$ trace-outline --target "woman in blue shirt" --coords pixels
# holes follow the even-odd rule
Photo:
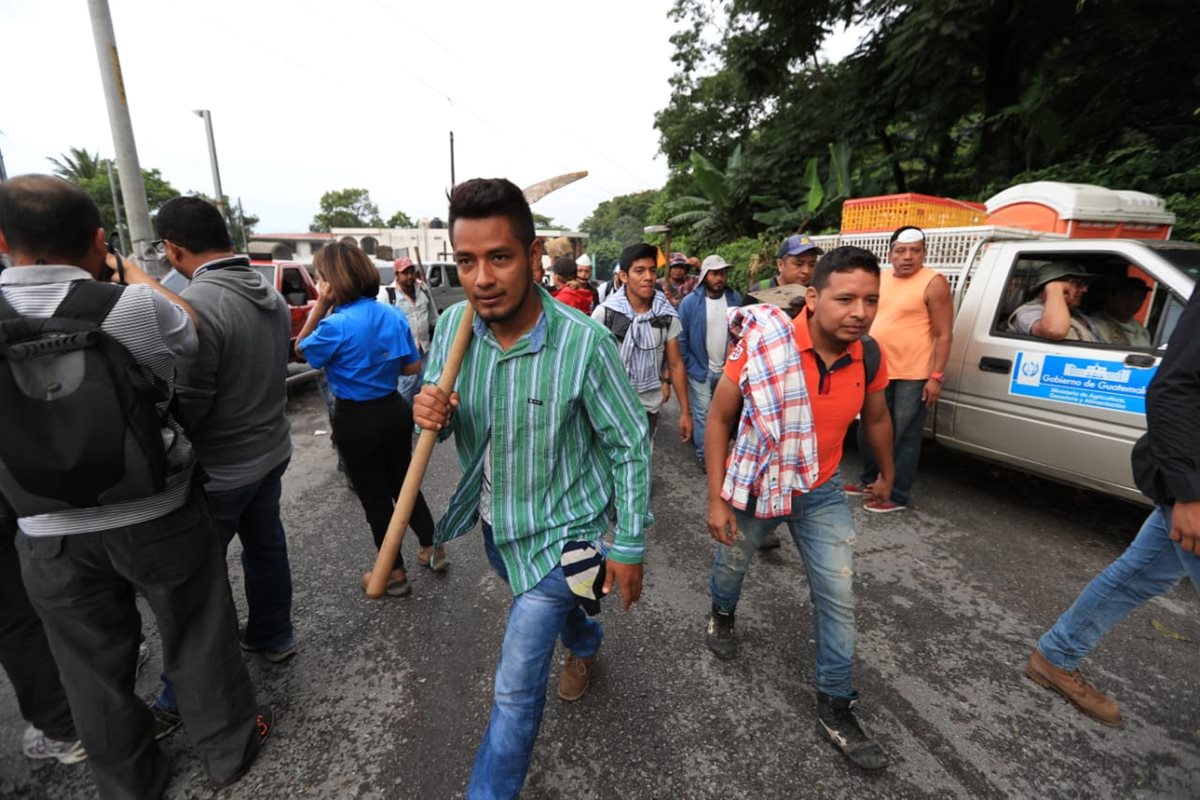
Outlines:
[[[396,392],[398,377],[420,371],[420,355],[402,310],[376,301],[379,284],[378,271],[359,246],[337,242],[325,246],[313,257],[318,279],[319,298],[297,338],[297,351],[312,367],[323,368],[335,401],[332,427],[349,479],[362,505],[377,546],[381,546],[398,495],[410,463],[414,425],[410,406]],[[423,495],[418,493],[410,523],[419,538],[418,562],[439,571],[448,564],[443,547],[433,548],[434,522]],[[411,593],[402,555],[398,553],[386,587],[387,595],[403,596]],[[371,574],[362,575],[364,590]]]

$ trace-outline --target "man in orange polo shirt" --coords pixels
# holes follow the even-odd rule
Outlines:
[[[940,272],[924,265],[927,252],[923,230],[914,226],[902,226],[891,235],[889,246],[892,269],[882,271],[878,315],[871,330],[886,355],[890,380],[884,395],[893,422],[895,479],[890,497],[865,497],[863,508],[876,514],[906,510],[917,471],[927,410],[935,405],[939,397],[952,342],[953,304],[948,281]],[[864,436],[861,427],[858,440],[864,463],[861,481],[864,485],[874,480],[879,468],[864,445]],[[846,484],[847,494],[862,494],[861,484]]]
[[[741,377],[748,359],[740,346],[734,350],[714,393],[706,427],[709,534],[719,543],[711,576],[712,611],[708,623],[707,645],[721,660],[735,658],[734,615],[745,574],[763,536],[784,520],[804,561],[813,609],[816,649],[814,666],[819,727],[852,762],[863,769],[878,769],[887,765],[887,755],[861,728],[852,710],[858,694],[853,686],[854,639],[852,554],[856,532],[839,471],[843,440],[850,424],[859,414],[879,466],[879,477],[868,490],[876,497],[890,497],[892,478],[892,427],[883,393],[888,383],[887,367],[881,358],[871,380],[862,340],[875,317],[879,296],[878,259],[862,248],[840,247],[821,257],[806,295],[806,306],[792,322],[815,427],[818,477],[809,492],[793,494],[788,516],[763,519],[754,516],[754,497],[744,511],[732,507],[721,496],[730,441],[742,411]]]

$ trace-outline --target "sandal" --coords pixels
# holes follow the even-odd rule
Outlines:
[[[394,570],[390,575],[385,588],[385,595],[395,597],[401,597],[410,595],[412,591],[411,585],[408,583],[406,572],[402,570]]]
[[[450,563],[445,551],[445,545],[439,545],[436,547],[421,547],[418,549],[417,560],[420,565],[430,569],[435,572],[439,572],[445,570]]]
[[[399,597],[411,595],[412,590],[411,586],[407,580],[407,576],[404,570],[395,570],[390,573],[384,592],[388,596]],[[370,581],[372,572],[364,572],[362,576],[361,581],[364,591],[366,591]]]

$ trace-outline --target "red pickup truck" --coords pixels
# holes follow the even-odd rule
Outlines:
[[[290,360],[298,360],[295,354],[295,340],[317,298],[317,289],[313,279],[305,265],[295,262],[251,259],[251,266],[262,274],[267,281],[283,296],[289,307],[291,322],[291,350]],[[173,270],[161,279],[162,284],[173,292],[180,293],[188,284],[188,280],[182,275]]]

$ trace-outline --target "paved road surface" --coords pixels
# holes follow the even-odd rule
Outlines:
[[[1183,798],[1200,796],[1200,711],[1196,666],[1200,652],[1200,602],[1189,584],[1139,610],[1106,640],[1088,665],[1090,676],[1119,700],[1127,722],[1122,730],[1103,728],[1020,675],[1034,638],[1070,603],[1084,583],[1123,550],[1145,513],[1142,509],[1016,475],[941,450],[927,453],[914,509],[880,518],[857,510],[858,674],[864,721],[894,757],[893,766],[878,776],[857,774],[816,732],[812,693],[812,614],[799,558],[790,546],[753,565],[739,611],[742,654],[734,663],[718,663],[702,644],[712,543],[703,526],[703,483],[688,448],[672,438],[672,421],[664,418],[658,434],[654,475],[656,526],[651,533],[643,602],[625,615],[610,602],[603,615],[608,632],[594,684],[583,700],[569,706],[550,695],[526,790],[527,798]],[[492,678],[510,594],[488,568],[477,531],[450,546],[453,563],[445,577],[416,570],[412,598],[366,601],[357,576],[371,564],[373,549],[359,506],[334,469],[323,408],[313,387],[298,389],[290,406],[297,452],[285,480],[284,515],[292,547],[299,656],[282,666],[250,662],[261,695],[277,708],[277,730],[250,775],[221,798],[301,797],[460,798],[490,707]],[[0,684],[0,797],[92,797],[85,766],[31,765],[18,752],[21,723],[10,687]],[[165,743],[175,768],[170,797],[212,797],[184,734]],[[457,476],[451,445],[439,446],[425,487],[434,510],[443,510]],[[156,654],[137,685],[143,696],[153,693],[159,660],[151,619],[146,624]],[[235,596],[242,597],[236,546],[229,555]],[[1153,620],[1190,640],[1173,639],[1150,625]],[[404,547],[414,562],[415,536]]]

